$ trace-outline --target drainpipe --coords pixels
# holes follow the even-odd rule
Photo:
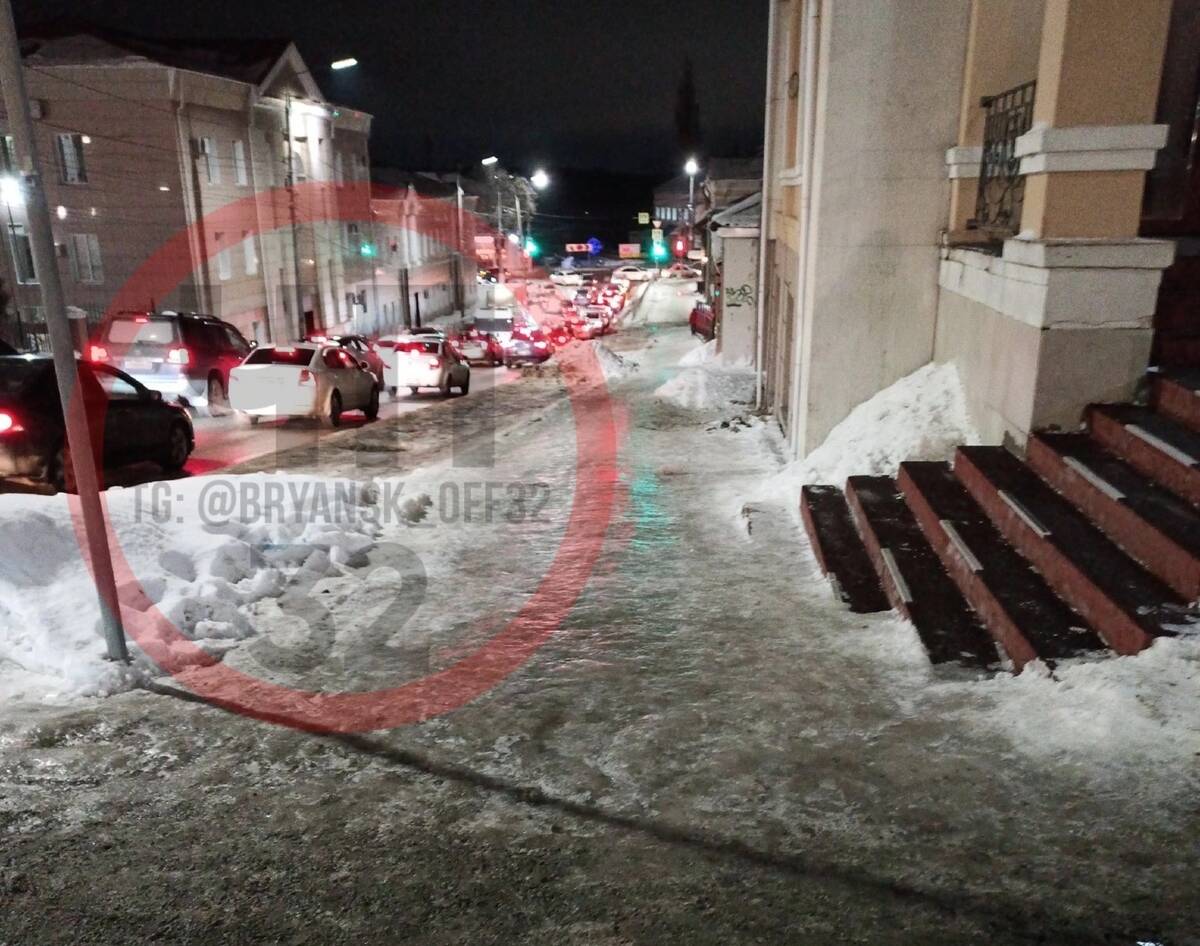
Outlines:
[[[756,411],[764,410],[764,359],[768,258],[769,238],[774,177],[773,158],[774,139],[772,116],[772,101],[777,80],[777,68],[775,50],[775,37],[777,26],[777,1],[771,0],[769,8],[768,37],[768,70],[766,86],[763,179],[759,249],[758,282],[759,287],[756,311],[756,390],[755,401]]]
[[[790,355],[792,368],[798,365],[804,349],[804,330],[811,314],[807,303],[809,289],[808,285],[810,245],[812,230],[812,197],[815,156],[817,85],[819,70],[818,56],[820,47],[821,0],[807,0],[807,21],[805,25],[805,61],[803,122],[801,126],[803,163],[801,173],[800,236],[801,251],[799,260],[798,291],[797,297],[801,316]],[[800,384],[791,389],[790,422],[793,455],[799,457],[803,451],[797,444],[797,431],[800,418],[796,408],[800,395]]]
[[[265,323],[265,339],[268,344],[272,342],[274,337],[273,323],[278,317],[275,292],[271,284],[271,268],[266,257],[264,235],[267,231],[263,221],[260,193],[257,184],[257,175],[255,143],[257,99],[257,92],[252,89],[249,95],[247,105],[248,140],[250,183],[253,193],[257,231],[251,238],[256,242],[259,261],[259,271],[261,275],[264,289],[267,313]]]

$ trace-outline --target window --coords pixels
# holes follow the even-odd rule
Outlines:
[[[142,396],[143,388],[127,375],[107,365],[95,364],[90,366],[95,378],[110,400],[139,400]]]
[[[245,270],[248,276],[256,275],[258,271],[258,259],[254,236],[248,231],[243,231],[243,238],[242,242]]]
[[[334,165],[335,181],[338,186],[343,186],[345,182],[344,163],[344,155],[340,152],[336,152],[334,158]]]
[[[204,168],[205,178],[208,184],[220,184],[220,170],[215,138],[209,137],[203,137],[198,140],[198,152]]]
[[[244,142],[236,139],[233,143],[233,155],[235,179],[235,183],[240,186],[245,186],[249,183],[247,174],[247,170],[245,148]]]
[[[35,271],[30,240],[24,225],[13,223],[9,225],[10,239],[10,244],[14,262],[14,268],[18,284],[34,284],[38,282]]]
[[[250,351],[250,346],[240,332],[234,326],[224,323],[220,326],[224,339],[225,346],[239,356],[244,358]],[[256,321],[254,332],[257,337],[257,327],[258,323]]]
[[[226,248],[219,251],[216,255],[218,278],[222,281],[232,279],[232,262],[230,250]]]
[[[7,172],[15,172],[17,167],[14,145],[14,141],[12,135],[4,135],[0,137],[0,170]]]
[[[358,224],[350,221],[346,226],[347,242],[345,249],[346,254],[353,254],[358,252],[360,247],[360,232]]]
[[[79,184],[88,182],[83,147],[83,136],[79,134],[68,133],[56,135],[57,149],[60,168],[60,181],[65,184]]]
[[[95,234],[71,234],[68,238],[67,247],[73,276],[76,281],[83,283],[99,283],[103,281],[103,272],[98,239]]]

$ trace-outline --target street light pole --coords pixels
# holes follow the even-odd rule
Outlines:
[[[291,123],[292,101],[291,90],[286,90],[285,95],[285,142],[287,161],[287,183],[289,194],[289,207],[291,238],[293,261],[293,317],[297,331],[297,338],[302,339],[306,337],[306,326],[302,309],[301,278],[301,270],[299,252],[295,178],[294,153]]]
[[[695,177],[699,170],[699,165],[695,158],[690,158],[685,165],[685,171],[689,176],[688,221],[688,238],[689,248],[695,248]]]
[[[63,292],[55,254],[49,212],[41,180],[34,128],[29,108],[17,35],[10,0],[0,0],[0,82],[9,124],[25,185],[28,227],[35,270],[40,285],[46,324],[50,337],[56,379],[65,420],[67,444],[81,508],[88,554],[98,596],[108,659],[125,662],[129,660],[103,510],[99,493],[99,480],[85,406],[79,382],[71,328],[66,315]]]

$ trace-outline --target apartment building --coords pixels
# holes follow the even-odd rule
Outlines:
[[[290,340],[306,329],[351,326],[364,317],[376,240],[371,219],[368,145],[372,116],[327,102],[294,45],[285,41],[169,42],[100,32],[24,40],[22,50],[68,311],[94,321],[119,298],[121,307],[194,309],[222,316],[257,341]],[[2,190],[7,238],[3,257],[10,312],[7,334],[18,328],[35,343],[44,332],[36,275],[31,264],[19,183],[12,175],[11,149],[6,149]],[[171,248],[186,245],[186,264]]]
[[[1037,427],[1075,427],[1086,404],[1133,396],[1150,365],[1200,363],[1200,110],[1200,2],[1196,0],[914,0],[900,4],[861,0],[771,0],[764,205],[764,289],[761,306],[762,403],[773,410],[796,456],[807,454],[857,404],[930,360],[957,364],[974,423],[988,441],[1022,441]]]

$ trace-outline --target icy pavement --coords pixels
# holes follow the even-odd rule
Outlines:
[[[1128,701],[1112,703],[1111,672],[1080,665],[1075,679],[944,679],[931,672],[909,627],[889,616],[855,617],[835,605],[789,512],[766,497],[738,516],[738,497],[757,496],[782,465],[774,429],[737,406],[698,410],[655,396],[699,345],[673,319],[688,300],[650,291],[637,326],[603,340],[608,385],[571,407],[554,372],[414,414],[272,458],[295,476],[404,482],[404,497],[431,497],[425,518],[359,529],[370,545],[332,541],[316,561],[280,561],[285,587],[240,603],[245,625],[219,664],[103,699],[8,702],[0,712],[0,943],[235,942],[473,944],[987,943],[1196,943],[1200,738],[1195,729],[1196,660],[1180,650],[1120,661]],[[619,432],[614,515],[585,588],[543,646],[487,692],[423,722],[374,733],[320,736],[247,718],[183,698],[223,668],[301,692],[365,691],[439,674],[482,650],[547,583],[568,587],[577,576],[554,571],[581,493],[601,503],[604,465],[577,467],[576,418],[609,409]],[[487,483],[530,487],[524,507],[506,490],[486,494]],[[494,430],[494,465],[483,463],[488,430]],[[241,532],[212,542],[259,541]]]

